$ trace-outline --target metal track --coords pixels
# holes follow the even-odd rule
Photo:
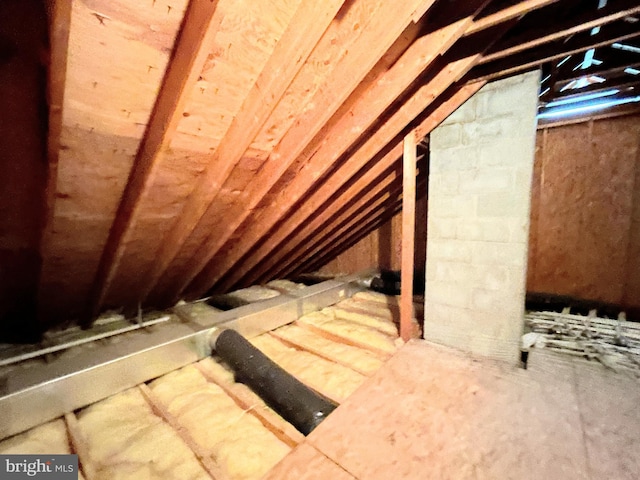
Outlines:
[[[119,342],[79,350],[75,355],[63,355],[52,361],[32,368],[16,369],[0,379],[0,439],[23,431],[194,362],[211,354],[210,335],[220,328],[231,328],[250,338],[292,322],[304,314],[329,306],[363,289],[363,281],[371,276],[371,271],[337,280],[332,280],[271,299],[227,311],[195,314],[193,305],[189,304],[177,307],[170,321],[131,333]]]

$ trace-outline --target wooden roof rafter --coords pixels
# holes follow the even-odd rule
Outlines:
[[[50,53],[48,76],[49,76],[47,98],[49,106],[49,129],[47,139],[47,159],[48,165],[47,182],[45,196],[45,220],[41,238],[41,258],[46,258],[49,254],[48,249],[51,241],[58,175],[58,160],[61,144],[64,98],[67,69],[67,63],[71,22],[72,0],[60,0],[49,3]],[[38,313],[42,316],[43,312]]]
[[[484,25],[500,25],[500,22],[504,22],[525,14],[530,10],[554,3],[549,1],[538,1],[536,2],[523,2],[505,12],[498,12],[491,16],[491,22]],[[238,258],[242,255],[236,254],[232,246],[232,252],[225,251],[225,256],[218,261],[214,256],[207,267],[212,273],[215,271],[224,272],[230,268],[235,261],[231,261],[229,257]],[[193,282],[201,282],[200,287],[195,291],[205,291],[209,285],[205,285],[209,282],[215,282],[215,277],[207,281],[202,278],[207,275],[204,270],[199,274],[199,278]],[[472,23],[464,33],[477,30]],[[246,237],[253,237],[254,233],[250,233]],[[194,289],[190,287],[189,290]]]
[[[154,174],[171,142],[179,121],[182,117],[185,103],[202,70],[208,54],[209,46],[219,27],[221,19],[216,16],[217,1],[207,0],[192,0],[189,4],[180,33],[176,41],[173,55],[169,64],[144,136],[141,143],[114,222],[102,255],[83,322],[89,325],[97,315],[124,253],[127,237],[131,232],[141,200],[154,181]]]
[[[346,235],[336,240],[331,244],[327,245],[323,251],[314,256],[310,257],[307,262],[298,266],[287,275],[294,276],[304,272],[315,271],[330,261],[342,252],[352,246],[375,230],[383,225],[390,220],[402,210],[402,200],[401,196],[394,201],[391,201],[375,215],[368,218]],[[427,194],[427,184],[426,180],[420,180],[416,186],[417,191],[416,195],[419,198]]]
[[[350,178],[357,173],[365,163],[418,116],[453,83],[466,74],[480,58],[480,53],[469,53],[466,48],[477,43],[469,36],[461,45],[457,45],[441,58],[433,58],[434,62],[417,82],[419,87],[401,100],[401,105],[388,116],[384,116],[382,111],[372,110],[371,99],[363,104],[362,115],[370,115],[368,124],[374,124],[382,115],[383,123],[374,131],[368,133],[363,144],[356,150],[348,154],[349,158],[340,169],[336,170],[329,180],[314,190],[312,195],[313,201],[308,201],[286,216],[285,227],[280,226],[277,231],[270,233],[269,242],[278,244],[300,225],[304,225],[319,207]],[[219,286],[223,290],[237,284],[247,272],[264,254],[269,245],[264,243],[259,247],[246,248],[251,251],[250,258],[243,258],[243,267],[235,269],[233,274]],[[323,158],[335,158],[350,148],[355,138],[344,137],[344,132],[352,131],[348,124],[337,129],[337,139],[327,135],[327,145],[331,150],[325,157],[317,155],[314,160],[318,161]],[[496,39],[512,25],[508,23],[491,29],[484,33]],[[345,117],[347,122],[351,122],[355,118],[363,124],[362,116]],[[378,99],[383,95],[394,95],[389,89],[376,95]],[[309,178],[303,176],[298,179],[298,183],[309,182]],[[308,192],[314,185],[308,185],[299,189]],[[292,197],[290,192],[283,192],[281,198]],[[442,43],[443,51],[446,50],[447,41]],[[279,212],[279,217],[283,217],[285,212]],[[463,32],[458,31],[458,39]],[[297,191],[294,195],[302,196]],[[260,236],[252,235],[254,239]],[[345,142],[342,147],[340,141]]]
[[[297,249],[291,251],[291,261],[287,261],[277,265],[274,274],[280,277],[286,278],[292,268],[302,264],[326,250],[329,245],[348,234],[368,220],[379,216],[387,209],[389,204],[402,195],[401,173],[395,171],[375,185],[375,190],[370,193],[349,208],[347,213],[339,214],[327,221],[323,229],[324,235],[308,245],[299,245]],[[421,172],[426,166],[424,160],[418,168]],[[254,282],[259,283],[264,281],[264,276],[259,278]]]
[[[206,265],[214,263],[214,257],[230,239],[232,235],[257,207],[259,203],[298,158],[304,149],[323,128],[334,112],[340,108],[351,93],[366,76],[379,60],[383,62],[396,60],[385,56],[389,50],[401,50],[412,43],[418,31],[412,24],[418,12],[425,12],[434,0],[412,0],[401,8],[383,1],[363,29],[358,28],[361,33],[355,44],[342,46],[337,63],[330,77],[314,96],[310,103],[316,105],[324,105],[323,109],[310,109],[294,123],[277,145],[249,190],[244,192],[243,196],[247,203],[242,211],[230,217],[223,232],[218,231],[203,243],[200,250],[193,255],[192,265],[188,265],[186,271],[180,273],[176,283],[170,292],[161,291],[157,297],[176,298]],[[393,44],[400,37],[400,47]]]
[[[251,143],[267,120],[302,66],[328,28],[345,0],[333,0],[326,2],[316,2],[312,0],[304,0],[298,7],[290,24],[244,102],[226,134],[220,143],[207,167],[199,179],[181,214],[166,235],[156,261],[144,282],[140,296],[144,300],[202,218],[208,207],[215,198],[235,165],[249,148]]]
[[[274,220],[268,221],[261,219],[260,225],[253,223],[251,233],[246,237],[255,241],[263,237],[273,227],[275,219],[285,216],[283,209],[294,199],[301,199],[334,163],[335,159],[344,154],[364,131],[361,125],[369,125],[378,120],[418,76],[468,29],[476,13],[457,22],[426,34],[413,44],[381,79],[358,97],[350,107],[349,113],[336,122],[330,131],[324,134],[319,149],[305,154],[304,158],[312,159],[304,167],[314,175],[300,175],[296,182],[286,187],[272,202],[282,206],[268,213]],[[341,178],[349,178],[403,127],[425,108],[424,102],[430,102],[437,93],[445,89],[449,83],[443,84],[431,92],[424,88],[419,99],[409,103],[405,111],[411,111],[399,116],[374,138],[369,138],[367,150],[356,151],[357,158],[350,159],[352,166],[349,172],[342,172],[332,177],[339,182]],[[266,246],[258,249],[237,243],[221,258],[213,258],[195,281],[199,283],[195,291],[205,291],[217,278],[208,277],[207,269],[212,274],[223,272],[229,269],[250,249],[252,257],[258,258]],[[337,187],[333,185],[313,194],[318,200],[295,211],[292,217],[286,219],[286,228],[280,227],[275,237],[271,237],[270,243],[277,243],[295,229],[295,223],[305,215],[310,215]],[[459,64],[444,75],[452,82],[456,80]],[[243,267],[235,270],[234,277],[245,273]],[[475,3],[477,10],[484,4]],[[254,232],[256,228],[260,229],[259,233]],[[193,285],[188,290],[194,290]]]
[[[373,202],[379,201],[378,197],[383,193],[388,183],[394,180],[394,174],[388,174],[384,180],[379,179],[380,171],[386,167],[386,171],[398,164],[398,160],[402,152],[402,144],[398,141],[394,148],[387,153],[384,158],[363,173],[328,206],[321,213],[305,224],[303,229],[296,237],[296,245],[289,254],[283,257],[278,265],[278,275],[285,275],[290,265],[301,263],[305,257],[319,253],[327,243],[346,234],[371,215],[370,212],[361,210],[360,205],[369,205]],[[463,103],[482,87],[484,82],[460,86],[452,86],[445,95],[446,99],[435,108],[428,109],[424,114],[425,118],[418,123],[415,128],[421,138],[427,135],[459,106]],[[349,198],[353,198],[359,194],[357,203],[346,208],[342,207]],[[326,232],[323,239],[312,239],[314,230]],[[261,265],[259,271],[262,275],[268,270],[267,265]],[[256,281],[264,281],[264,276],[257,276]]]
[[[562,59],[568,56],[586,51],[590,49],[605,46],[615,42],[622,41],[640,36],[636,25],[618,21],[611,24],[603,26],[601,31],[598,35],[592,36],[586,31],[565,41],[557,41],[524,51],[516,57],[508,57],[479,65],[471,72],[468,78],[472,80],[493,80],[530,70],[550,61]]]
[[[498,43],[481,59],[480,64],[487,63],[531,49],[544,44],[567,38],[578,33],[585,32],[612,22],[624,19],[626,17],[640,14],[640,7],[636,0],[618,0],[599,10],[595,8],[593,10],[584,12],[581,16],[572,16],[559,24],[555,24],[524,31],[518,35],[513,36]],[[539,11],[541,22],[545,14],[544,13]]]

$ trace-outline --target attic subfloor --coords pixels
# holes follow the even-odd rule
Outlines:
[[[548,352],[534,351],[530,357],[528,371],[485,360],[473,359],[451,350],[423,341],[413,341],[406,345],[265,478],[274,479],[441,479],[636,479],[640,468],[640,388],[637,380],[613,372],[600,365]]]

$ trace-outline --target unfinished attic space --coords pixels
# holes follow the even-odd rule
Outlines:
[[[52,467],[74,479],[354,480],[425,479],[638,479],[640,471],[640,2],[625,0],[1,0],[0,13],[0,478],[40,478]]]

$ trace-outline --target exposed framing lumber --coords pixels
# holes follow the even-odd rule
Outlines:
[[[235,117],[204,172],[201,175],[174,225],[166,234],[156,261],[146,279],[141,296],[145,300],[189,236],[193,232],[215,198],[236,164],[247,150],[276,107],[324,33],[328,28],[345,0],[333,0],[322,2],[311,0],[304,0],[298,7],[286,30]]]
[[[373,210],[365,217],[353,226],[353,228],[343,235],[333,239],[321,250],[316,254],[309,257],[302,263],[288,267],[291,272],[297,274],[315,271],[323,266],[338,255],[345,251],[396,215],[401,211],[402,202],[401,197],[401,186],[389,198],[387,202],[377,207]],[[427,181],[420,178],[417,185],[418,191],[418,197],[426,194]]]
[[[292,203],[299,201],[313,187],[317,180],[329,171],[337,158],[344,154],[361,135],[363,125],[373,125],[384,113],[405,91],[418,75],[422,73],[466,31],[472,21],[472,16],[423,36],[411,46],[385,75],[358,98],[351,108],[348,115],[344,115],[325,136],[319,148],[306,157],[310,159],[305,168],[314,174],[301,174],[281,192],[274,206],[260,222],[253,225],[244,243],[237,244],[218,262],[210,262],[196,279],[196,284],[189,289],[201,293],[217,280],[250,250],[252,259],[260,258],[270,251],[269,245],[264,244],[256,249],[255,245],[287,211]],[[333,182],[327,182],[313,193],[314,200],[306,203],[289,217],[270,242],[279,243],[308,218],[373,156],[409,123],[440,93],[475,63],[479,56],[473,56],[453,63],[444,75],[437,77],[413,97],[354,154],[338,173],[332,176]],[[222,291],[232,285],[244,275],[253,264],[251,259],[221,286]]]
[[[168,66],[145,133],[139,148],[113,224],[101,258],[90,296],[84,323],[90,323],[97,314],[115,276],[125,252],[128,239],[133,231],[142,200],[152,186],[156,173],[174,134],[182,115],[187,97],[192,91],[206,61],[211,43],[219,28],[220,16],[215,14],[217,7],[217,0],[191,0],[186,12],[182,28],[177,39],[173,54]]]
[[[401,211],[401,199],[392,204],[387,205],[378,212],[373,214],[353,231],[343,238],[337,240],[318,256],[310,258],[305,264],[296,267],[293,274],[316,271],[329,262],[356,244],[368,235],[389,221]]]
[[[606,62],[609,64],[604,64],[596,67],[582,70],[577,70],[572,76],[562,77],[558,78],[554,84],[554,88],[559,90],[571,82],[579,79],[588,77],[592,75],[597,75],[606,79],[607,80],[622,76],[628,80],[629,76],[623,71],[627,68],[640,68],[640,61],[633,63],[626,63],[616,64],[616,62]]]
[[[402,202],[401,198],[394,201],[390,199],[388,203],[380,206],[373,211],[363,220],[352,228],[353,229],[343,236],[338,238],[334,238],[317,256],[313,256],[309,258],[303,263],[292,268],[292,273],[296,274],[314,271],[320,268],[340,254],[357,243],[369,234],[390,220],[401,211]],[[427,182],[423,180],[418,182],[417,186],[418,192],[418,198],[426,194]]]
[[[292,248],[290,255],[285,258],[277,270],[264,271],[264,268],[259,268],[263,276],[260,281],[274,274],[277,278],[285,278],[294,267],[323,251],[327,245],[339,238],[347,236],[355,229],[369,218],[378,214],[402,196],[402,172],[395,170],[382,180],[374,180],[364,189],[366,193],[354,203],[347,205],[348,210],[335,212],[335,204],[339,199],[333,203],[334,208],[328,207],[327,210],[334,210],[334,215],[327,218],[324,224],[318,228],[322,235],[316,235],[309,239],[309,243],[302,241]],[[426,161],[418,167],[420,171],[427,168]],[[300,249],[304,250],[298,253]]]
[[[465,34],[466,35],[471,35],[495,26],[507,21],[514,19],[518,19],[529,12],[536,10],[548,5],[555,3],[560,0],[526,0],[517,3],[511,6],[494,13],[478,19],[472,24]]]
[[[313,255],[324,248],[325,240],[331,241],[333,235],[340,236],[348,233],[356,225],[363,220],[362,215],[358,213],[362,205],[366,205],[375,200],[376,196],[380,195],[391,181],[397,178],[395,174],[389,175],[385,180],[380,180],[378,176],[381,170],[397,162],[402,153],[403,145],[399,143],[382,159],[370,168],[362,175],[334,201],[333,205],[324,209],[308,223],[296,237],[299,248],[304,246],[305,250],[301,257],[290,253],[277,264],[282,266],[276,276],[285,274],[288,265],[299,263],[305,255]],[[485,82],[480,82],[461,86],[453,86],[442,96],[445,100],[436,107],[425,112],[426,117],[416,128],[418,137],[423,138],[482,87]],[[348,208],[342,207],[353,197],[360,194],[360,202]],[[324,236],[314,241],[313,237],[319,232],[325,232]],[[344,227],[329,229],[332,224]],[[261,272],[267,270],[262,267]]]
[[[341,359],[340,356],[327,354],[319,349],[292,340],[282,335],[276,331],[273,331],[268,334],[277,339],[284,344],[297,350],[304,351],[315,355],[328,361],[330,361],[355,371],[365,376],[371,376],[371,373],[357,367]]]
[[[392,173],[376,184],[372,192],[367,191],[366,197],[348,207],[353,213],[335,226],[334,217],[330,217],[318,231],[323,233],[309,240],[308,247],[304,242],[300,243],[307,247],[300,253],[293,249],[282,265],[278,264],[277,270],[273,270],[273,275],[277,278],[285,278],[291,265],[298,265],[310,257],[321,251],[327,243],[336,238],[349,233],[354,224],[367,218],[371,211],[387,204],[400,193],[398,187],[400,175],[397,171]],[[261,264],[257,264],[263,276],[258,277],[257,283],[261,283],[266,280],[267,273]]]
[[[73,451],[78,455],[79,467],[82,471],[86,480],[95,480],[97,477],[96,467],[90,455],[88,445],[79,425],[76,416],[72,411],[64,415],[64,419],[69,439],[70,445]]]
[[[509,57],[480,65],[473,70],[467,77],[471,80],[493,80],[529,70],[551,61],[561,59],[569,55],[583,52],[592,48],[603,47],[615,42],[619,42],[640,36],[636,24],[624,24],[616,29],[604,30],[594,37],[587,34],[576,36],[561,44],[553,43],[532,49],[516,57]]]
[[[562,100],[566,100],[579,97],[587,93],[596,93],[613,89],[617,89],[621,91],[630,91],[637,88],[640,92],[640,79],[634,82],[630,82],[628,78],[617,78],[615,79],[609,79],[603,84],[594,84],[581,88],[578,90],[567,90],[563,92],[554,93],[553,97],[553,101]],[[544,105],[551,102],[546,94],[545,96],[541,97],[541,104]]]
[[[195,456],[202,466],[214,480],[230,480],[229,476],[219,467],[202,447],[195,441],[191,435],[163,405],[150,388],[146,384],[142,384],[137,387],[144,398],[152,409],[153,413],[165,421],[185,443]]]
[[[523,33],[498,44],[493,48],[491,53],[484,56],[479,63],[487,63],[511,55],[582,32],[590,30],[595,27],[601,26],[640,12],[640,6],[636,0],[618,0],[599,10],[593,4],[593,10],[579,17],[572,18],[563,24],[547,26]]]
[[[339,60],[331,75],[314,96],[310,103],[324,107],[309,110],[289,129],[271,154],[269,160],[253,183],[254,187],[242,194],[246,207],[229,221],[225,229],[208,238],[193,257],[192,264],[187,266],[188,271],[182,272],[180,280],[174,291],[165,294],[175,298],[204,270],[211,271],[211,275],[221,271],[217,266],[215,257],[240,225],[247,220],[262,200],[303,152],[305,148],[338,110],[378,61],[383,63],[383,72],[388,67],[385,62],[396,58],[384,59],[390,49],[402,50],[412,43],[419,30],[415,25],[405,29],[411,23],[416,11],[426,11],[434,0],[412,0],[399,9],[397,5],[385,4],[364,28],[357,42],[351,45],[346,45],[338,56]],[[396,40],[404,33],[398,44]],[[215,278],[207,282],[214,283]]]
[[[295,325],[305,329],[334,342],[341,343],[363,349],[373,353],[384,360],[388,360],[392,355],[392,354],[362,342],[354,340],[350,338],[327,331],[319,327],[300,321],[296,321]]]
[[[208,381],[217,385],[241,408],[254,416],[270,431],[284,443],[293,448],[304,440],[304,435],[297,430],[290,424],[269,408],[254,408],[264,402],[245,385],[231,384],[221,377],[205,367],[199,362],[194,364],[195,367]]]
[[[372,202],[364,207],[353,220],[351,220],[345,225],[341,225],[339,231],[341,235],[332,234],[323,238],[319,248],[315,248],[298,263],[289,266],[281,276],[286,278],[293,271],[305,273],[305,268],[310,271],[321,268],[323,264],[318,265],[317,268],[309,269],[303,266],[316,261],[320,258],[329,256],[334,257],[342,253],[341,246],[346,245],[352,246],[351,239],[357,237],[358,241],[370,233],[369,227],[372,222],[376,222],[383,217],[389,212],[394,212],[388,217],[390,218],[400,211],[401,205],[402,184],[396,186],[392,189],[379,201]]]
[[[225,280],[221,287],[223,290],[239,283],[243,276],[262,258],[272,251],[273,244],[279,244],[291,235],[300,225],[304,225],[326,201],[363,167],[382,147],[390,142],[412,122],[441,94],[472,67],[479,58],[479,53],[449,62],[443,61],[442,65],[434,65],[436,72],[428,71],[422,82],[422,86],[402,104],[394,114],[376,131],[367,136],[363,145],[355,152],[334,172],[332,176],[313,192],[306,202],[288,215],[277,231],[269,236],[269,244],[264,243],[257,248],[252,248],[251,254],[243,263],[243,268],[236,268],[232,275]],[[282,199],[299,197],[313,187],[313,179],[301,175],[283,194]],[[324,158],[336,158],[333,149],[341,144],[329,138],[327,144],[329,151],[326,157],[318,155],[313,159],[320,163]],[[379,115],[375,110],[370,110],[366,103],[362,105],[364,114]],[[338,131],[338,136],[353,130],[349,128]],[[357,116],[345,118],[350,123]],[[277,217],[281,217],[287,212],[281,211]]]
[[[400,336],[406,343],[411,337],[413,310],[414,240],[415,230],[416,182],[416,164],[417,144],[416,131],[411,131],[404,139],[403,168],[402,225],[401,270],[401,293],[400,316]]]
[[[48,72],[48,82],[47,97],[49,109],[47,147],[48,170],[45,197],[45,218],[40,243],[41,258],[48,258],[50,245],[52,240],[55,202],[56,198],[58,167],[63,118],[64,95],[66,80],[72,6],[72,0],[49,1],[49,10],[50,62]]]

